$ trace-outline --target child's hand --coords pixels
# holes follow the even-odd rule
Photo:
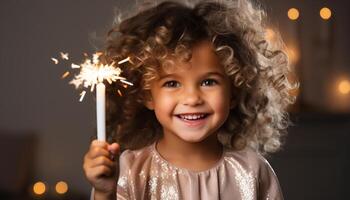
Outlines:
[[[110,145],[107,143],[102,141],[94,140],[91,144],[88,152],[85,154],[84,159],[83,168],[86,176],[88,180],[95,189],[95,195],[106,196],[115,196],[116,190],[116,183],[117,179],[116,174],[116,166],[114,162],[114,157],[118,154],[119,150],[119,146],[116,142]]]

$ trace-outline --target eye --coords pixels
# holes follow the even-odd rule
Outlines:
[[[180,85],[180,83],[176,81],[168,81],[164,83],[163,86],[164,87],[170,87],[168,88],[179,87]]]
[[[212,86],[218,84],[218,82],[216,80],[212,79],[205,79],[204,82],[203,80],[201,85],[204,86]]]

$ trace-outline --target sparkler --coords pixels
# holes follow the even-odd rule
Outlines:
[[[106,88],[103,82],[106,81],[110,84],[118,80],[125,84],[129,85],[133,85],[132,83],[128,82],[125,78],[120,76],[122,70],[118,67],[116,67],[114,62],[110,64],[103,64],[99,59],[102,54],[101,52],[98,52],[93,55],[92,59],[86,58],[84,62],[79,65],[72,63],[71,66],[72,69],[80,69],[80,73],[73,78],[69,83],[74,85],[76,89],[81,88],[89,88],[92,93],[96,87],[96,106],[97,128],[97,139],[101,141],[106,141],[106,135],[105,112],[105,92]],[[64,53],[60,52],[62,60],[68,60],[68,53]],[[86,90],[82,90],[79,101],[81,102],[86,94]],[[130,61],[128,56],[128,58],[121,60],[116,64],[120,65],[126,62]],[[67,70],[62,76],[62,78],[66,78],[70,74]],[[58,63],[57,59],[51,58],[56,64]],[[118,92],[121,96],[121,93],[118,89]],[[87,53],[83,55],[87,57]]]

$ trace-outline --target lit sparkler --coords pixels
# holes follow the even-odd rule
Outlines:
[[[90,59],[86,59],[85,62],[79,65],[72,63],[71,68],[75,69],[79,69],[80,67],[80,73],[74,77],[74,79],[69,83],[72,84],[77,88],[81,87],[88,88],[90,87],[91,92],[93,92],[95,87],[98,83],[102,83],[105,79],[109,84],[118,80],[122,80],[125,81],[125,78],[124,78],[120,76],[121,70],[119,67],[115,67],[113,62],[111,65],[103,64],[99,61],[99,57],[103,54],[101,53],[96,53],[95,55],[94,53],[92,60]]]
[[[115,63],[109,64],[111,65],[100,63],[99,57],[103,54],[98,52],[93,55],[92,60],[87,58],[83,64],[79,65],[73,64],[70,66],[74,69],[80,68],[80,73],[74,77],[74,79],[69,83],[72,84],[77,88],[81,87],[88,88],[90,87],[90,91],[93,92],[96,86],[96,105],[97,127],[97,139],[102,141],[106,141],[106,136],[105,113],[105,86],[103,82],[105,80],[110,84],[118,80],[122,81],[123,83],[133,85],[124,79],[126,78],[120,76],[121,70],[119,67],[114,67]],[[86,93],[84,89],[80,96],[80,101],[82,101]],[[129,57],[117,63],[121,64],[129,61]]]
[[[96,105],[97,127],[97,139],[102,141],[106,141],[105,108],[105,86],[103,82],[106,81],[110,84],[118,80],[124,84],[133,85],[133,84],[127,81],[126,78],[120,76],[122,70],[118,67],[116,67],[114,62],[110,64],[103,64],[99,59],[102,54],[100,51],[92,55],[94,56],[90,60],[85,52],[84,55],[86,58],[84,62],[80,65],[72,63],[71,66],[72,69],[80,69],[80,73],[73,78],[70,82],[70,84],[74,85],[76,89],[79,88],[89,88],[92,93],[96,87]],[[64,53],[60,52],[62,60],[69,60],[68,53]],[[83,90],[80,94],[80,98],[79,101],[82,101],[87,91]],[[128,56],[128,58],[122,60],[117,63],[119,65],[130,61]],[[62,78],[65,78],[71,73],[67,71],[62,76]],[[58,61],[55,57],[50,59],[57,65]],[[121,90],[118,90],[119,95],[122,96]]]

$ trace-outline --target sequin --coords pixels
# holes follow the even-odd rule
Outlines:
[[[127,185],[127,177],[126,176],[122,176],[120,177],[119,177],[118,181],[118,185],[123,188],[125,188]]]

